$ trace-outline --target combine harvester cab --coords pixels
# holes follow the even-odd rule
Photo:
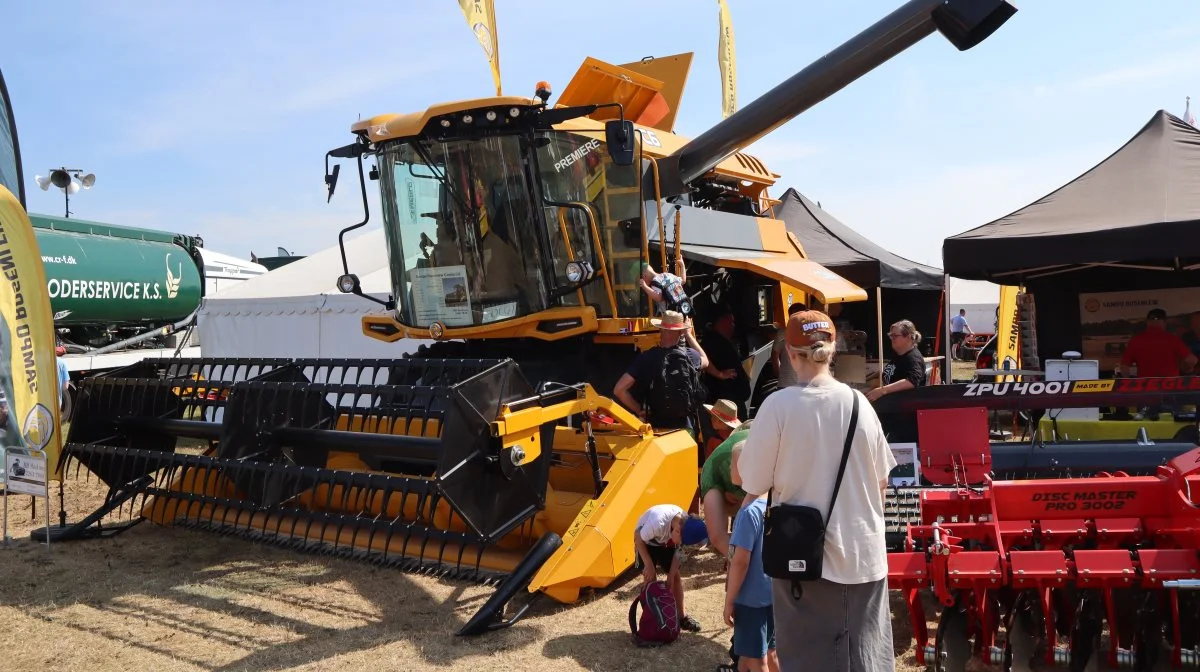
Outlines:
[[[888,588],[905,593],[918,663],[944,672],[964,672],[972,658],[999,669],[1017,671],[1041,669],[1200,669],[1200,447],[1193,446],[1145,477],[1105,471],[1092,477],[994,481],[985,407],[961,407],[918,412],[923,471],[935,487],[920,491],[919,520],[907,525],[902,551],[889,553]],[[938,611],[936,637],[930,638],[926,600],[932,597]]]
[[[749,173],[740,150],[935,31],[962,51],[980,43],[1016,11],[1003,0],[913,0],[691,142],[650,126],[665,115],[660,81],[629,69],[587,61],[570,105],[547,106],[548,85],[532,99],[509,96],[437,105],[418,113],[372,117],[352,126],[356,141],[326,156],[356,161],[365,214],[359,228],[370,219],[363,158],[375,158],[394,288],[391,301],[366,296],[348,267],[336,286],[384,304],[388,312],[363,318],[364,335],[390,342],[409,337],[438,341],[412,358],[393,361],[147,361],[84,381],[61,465],[95,474],[113,490],[106,506],[77,524],[48,530],[62,539],[105,534],[98,521],[114,511],[128,511],[135,520],[239,532],[252,538],[496,584],[497,591],[458,632],[472,635],[513,623],[529,606],[504,616],[505,607],[519,592],[573,603],[584,588],[606,588],[633,566],[635,522],[652,504],[690,506],[698,490],[696,442],[686,430],[657,431],[596,390],[607,391],[631,358],[656,340],[651,302],[632,283],[622,289],[617,267],[664,262],[668,243],[662,212],[683,202],[708,233],[749,226],[763,243],[740,268],[775,288],[779,303],[788,268],[841,280],[807,258],[779,222],[760,216],[767,203],[762,180],[737,200],[754,214],[697,206],[707,192],[736,193]],[[610,208],[607,196],[630,196],[633,207]],[[203,449],[180,449],[184,438],[202,441]],[[340,165],[325,176],[332,197]],[[682,254],[677,213],[673,257]],[[603,194],[603,217],[594,199],[593,189]]]

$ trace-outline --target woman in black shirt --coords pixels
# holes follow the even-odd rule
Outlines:
[[[910,320],[903,320],[891,325],[888,334],[892,348],[897,354],[887,362],[883,369],[883,386],[870,390],[865,394],[868,400],[873,401],[887,394],[913,389],[926,384],[926,372],[925,361],[917,346],[923,337]],[[888,439],[893,442],[917,442],[917,421],[915,412],[881,414],[881,420]]]

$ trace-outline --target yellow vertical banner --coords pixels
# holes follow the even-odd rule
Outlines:
[[[718,0],[719,8],[719,34],[718,55],[722,84],[722,114],[725,119],[737,110],[736,91],[736,59],[734,37],[731,19],[726,0]]]
[[[996,338],[996,352],[994,368],[999,369],[1019,369],[1021,365],[1018,319],[1018,303],[1017,298],[1020,291],[1020,287],[1005,285],[1001,287]],[[1011,382],[1020,380],[1020,376],[996,376],[996,382]]]
[[[59,480],[57,463],[61,446],[60,411],[53,319],[45,274],[32,224],[17,198],[0,184],[0,271],[3,275],[0,285],[0,355],[3,385],[9,411],[3,434],[4,446],[45,452],[48,478]]]
[[[500,68],[494,6],[493,0],[459,0],[460,7],[470,27],[483,49],[490,64],[495,85],[497,97],[502,95]]]

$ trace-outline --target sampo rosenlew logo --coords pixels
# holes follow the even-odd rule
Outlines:
[[[53,417],[49,409],[44,405],[39,403],[32,408],[27,415],[22,425],[22,434],[28,447],[35,450],[43,450],[53,435],[54,427]]]
[[[1098,299],[1094,298],[1090,298],[1085,301],[1084,307],[1087,312],[1094,313],[1098,311],[1101,307],[1101,303]]]

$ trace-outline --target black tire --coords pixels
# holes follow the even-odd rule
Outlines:
[[[72,417],[75,404],[76,389],[74,385],[70,383],[64,391],[62,407],[60,409],[60,422],[64,424],[70,422]]]

